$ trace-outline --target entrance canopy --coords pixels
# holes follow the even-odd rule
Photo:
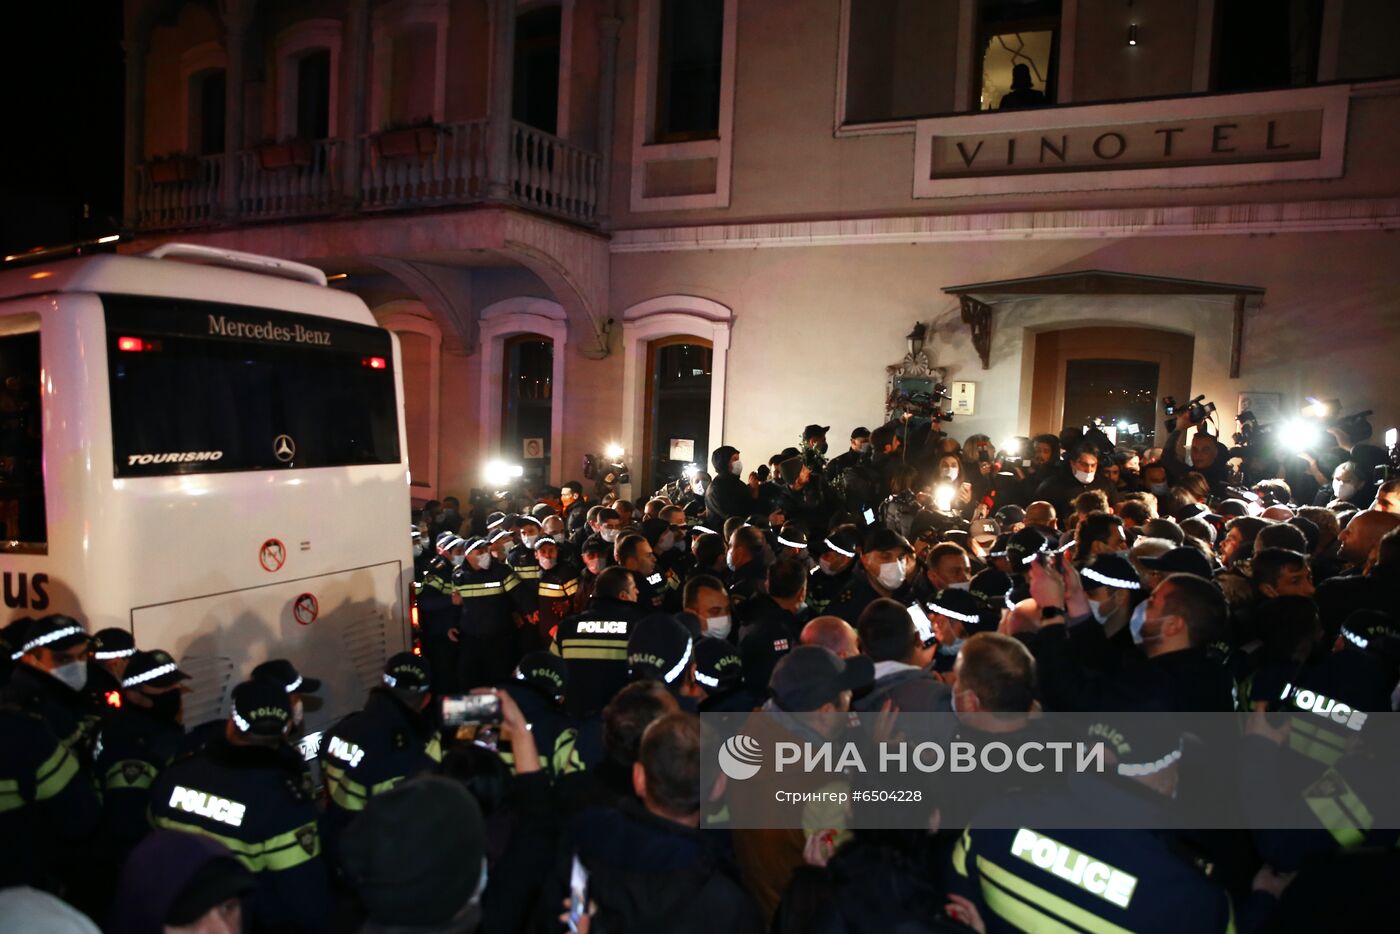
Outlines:
[[[1261,287],[1097,270],[1083,270],[1031,277],[946,287],[942,291],[960,298],[963,321],[970,326],[973,344],[981,359],[983,369],[989,368],[992,333],[992,312],[996,305],[1030,298],[1059,295],[1108,296],[1116,295],[1233,296],[1234,315],[1229,374],[1232,379],[1239,376],[1244,311],[1251,301],[1257,306],[1266,290]]]

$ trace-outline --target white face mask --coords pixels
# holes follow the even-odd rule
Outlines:
[[[539,536],[537,535],[521,535],[521,544],[527,548],[532,548]]]
[[[600,536],[606,543],[614,543],[618,537],[619,531],[620,530],[606,527],[600,530]]]
[[[1151,637],[1144,637],[1142,633],[1146,620],[1146,614],[1147,602],[1145,601],[1136,607],[1130,619],[1129,625],[1134,643],[1138,645],[1159,641],[1162,637],[1161,633]]]
[[[1093,482],[1095,475],[1094,471],[1085,472],[1074,470],[1072,475],[1080,482],[1086,484]]]
[[[49,673],[74,691],[80,691],[84,688],[87,678],[87,661],[74,661],[55,668]]]
[[[547,571],[553,569],[556,565],[557,559],[553,558],[541,557],[537,560],[541,569]]]
[[[955,481],[960,473],[957,467],[945,467],[940,469],[940,473],[943,479],[950,482]]]
[[[293,700],[292,715],[292,721],[294,726],[300,726],[304,721],[304,706],[300,697]]]
[[[898,589],[904,582],[906,576],[903,561],[885,562],[879,566],[878,581],[886,590],[893,591]]]
[[[726,615],[712,617],[705,621],[706,635],[718,638],[726,638],[730,633],[732,626],[730,616]]]
[[[834,576],[839,572],[834,569],[831,564],[825,561],[819,561],[818,566],[823,574],[830,576]]]
[[[452,565],[456,568],[462,567],[465,561],[465,555],[455,555],[450,558]]]
[[[971,581],[962,581],[962,582],[949,583],[947,589],[952,590],[970,591]]]
[[[731,572],[736,570],[735,560],[733,550],[731,549],[726,552],[726,565]]]
[[[1170,488],[1167,483],[1150,484],[1150,491],[1155,495],[1160,497],[1168,494]]]
[[[476,569],[483,571],[488,569],[492,562],[492,557],[489,552],[473,557],[473,564]]]
[[[657,543],[658,550],[663,551],[668,551],[675,547],[677,542],[676,537],[673,532],[667,531],[660,536]]]
[[[595,575],[600,574],[606,564],[601,556],[586,556],[584,560],[585,565],[589,572]]]
[[[1332,485],[1335,499],[1348,499],[1356,493],[1356,485],[1339,480],[1334,480]]]
[[[743,468],[742,461],[736,459],[731,464],[731,472],[737,476],[742,476]]]
[[[1087,601],[1094,619],[1101,625],[1105,625],[1112,612],[1105,609],[1107,601],[1091,600]]]
[[[420,543],[415,543],[413,546],[413,553],[415,558],[420,557],[424,549],[423,545]]]

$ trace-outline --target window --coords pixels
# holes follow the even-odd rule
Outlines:
[[[197,135],[192,146],[198,154],[205,155],[219,154],[225,151],[226,84],[224,71],[221,69],[202,73],[191,78],[192,85],[190,99],[196,111],[191,115],[190,126],[194,128]]]
[[[871,122],[909,118],[950,111],[954,108],[954,76],[957,47],[959,0],[848,0],[849,16],[847,25],[844,122]]]
[[[513,114],[515,120],[552,134],[557,132],[559,97],[562,16],[560,7],[548,6],[525,13],[517,19],[514,69]]]
[[[296,63],[297,73],[296,96],[296,137],[319,140],[330,137],[331,77],[331,53],[329,49],[318,49],[300,57]]]
[[[647,410],[650,415],[647,434],[648,461],[644,489],[656,489],[680,477],[685,466],[691,462],[708,471],[710,410],[713,350],[709,343],[690,337],[675,337],[650,342]]]
[[[518,458],[525,469],[525,477],[539,482],[548,481],[552,439],[553,393],[553,342],[542,335],[526,334],[510,338],[505,342],[502,396],[502,450],[506,460],[513,461]]]
[[[0,336],[0,552],[42,554],[47,552],[47,533],[43,462],[40,337],[37,329],[24,333],[11,333]]]
[[[1317,79],[1324,0],[1292,0],[1283,4],[1277,0],[1219,0],[1219,37],[1217,43],[1217,91],[1243,91],[1313,84]]]
[[[1055,89],[1061,6],[1059,0],[981,0],[978,4],[978,41],[976,49],[977,100],[975,110],[1015,109],[1053,104],[1056,99]]]
[[[1149,447],[1155,446],[1156,403],[1160,369],[1158,363],[1135,360],[1070,359],[1066,363],[1064,425],[1070,427],[1092,425],[1095,419],[1117,428],[1117,442]],[[1130,429],[1133,425],[1139,427],[1135,433]]]
[[[201,302],[105,296],[115,476],[119,477],[400,463],[397,410],[391,339],[382,329],[286,312]]]
[[[660,142],[717,138],[719,132],[724,12],[724,0],[660,0],[656,106],[654,140]]]

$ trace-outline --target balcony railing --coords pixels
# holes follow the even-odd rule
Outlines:
[[[137,226],[147,229],[200,226],[217,222],[221,216],[221,191],[224,155],[179,157],[158,160],[138,166],[134,183],[137,187]]]
[[[491,126],[483,119],[368,135],[355,141],[360,162],[354,188],[347,188],[346,141],[337,139],[263,147],[238,153],[239,176],[233,205],[223,204],[223,156],[170,160],[137,167],[135,226],[147,230],[199,227],[220,223],[322,216],[357,211],[384,211],[501,200],[588,225],[597,221],[600,157],[551,135],[516,122],[510,126],[510,170],[504,174],[505,198],[489,194]]]

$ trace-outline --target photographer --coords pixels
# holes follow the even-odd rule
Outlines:
[[[1207,428],[1208,413],[1203,406],[1192,404],[1178,416],[1176,426],[1168,435],[1161,461],[1174,481],[1193,471],[1204,476],[1213,490],[1218,490],[1229,481],[1228,450]],[[1186,431],[1194,426],[1197,430],[1191,441],[1188,458]]]

